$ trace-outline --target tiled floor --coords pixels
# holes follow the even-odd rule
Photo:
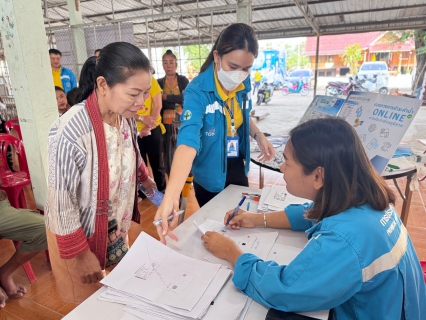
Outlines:
[[[74,308],[74,305],[68,303],[62,302],[56,290],[55,280],[53,276],[49,265],[46,261],[43,251],[30,261],[37,277],[37,281],[30,285],[22,268],[18,269],[14,276],[15,281],[25,285],[27,289],[27,293],[23,298],[16,300],[8,300],[5,308],[0,311],[0,320],[11,319],[9,320],[22,319],[60,319]],[[420,189],[414,192],[411,205],[407,228],[416,249],[418,255],[421,260],[426,260],[426,210],[425,206],[426,198],[426,180],[419,183]],[[133,223],[129,233],[131,244],[142,230],[156,238],[157,236],[152,222],[156,209],[148,200],[144,200],[138,205],[142,215],[142,220],[140,225]],[[0,241],[0,266],[7,261],[14,252],[14,248],[11,241],[4,239]],[[264,170],[264,185],[286,185],[281,174],[274,171]],[[259,177],[259,170],[257,166],[252,165],[249,176],[250,187],[258,187]],[[188,202],[186,218],[198,209],[193,190],[192,189]],[[397,200],[396,209],[400,211],[402,205],[402,201],[398,194]],[[397,180],[401,188],[405,188],[405,178],[402,178]],[[388,181],[389,185],[396,191],[392,181]],[[34,205],[33,200],[29,200],[29,206]]]

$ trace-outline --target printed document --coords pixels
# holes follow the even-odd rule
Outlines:
[[[103,279],[101,283],[118,290],[147,299],[153,302],[191,311],[205,292],[216,275],[220,268],[220,264],[213,264],[190,258],[174,251],[143,232],[138,237],[129,251],[120,263],[116,266],[114,270]]]

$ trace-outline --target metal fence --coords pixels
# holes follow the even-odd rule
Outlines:
[[[81,57],[83,52],[86,59],[93,54],[95,50],[115,41],[125,41],[130,42],[141,48],[150,60],[156,72],[156,77],[164,76],[162,65],[162,55],[167,49],[171,49],[176,55],[178,60],[178,72],[188,77],[192,77],[194,61],[198,60],[195,65],[201,65],[216,38],[224,28],[230,24],[237,22],[237,17],[249,21],[252,13],[245,10],[237,10],[237,5],[233,4],[224,6],[222,1],[209,0],[191,1],[168,1],[142,0],[140,4],[116,0],[80,1],[80,9],[83,14],[83,24],[70,25],[69,14],[67,6],[50,8],[45,9],[46,33],[49,40],[49,47],[59,49],[63,55],[63,65],[73,70],[77,76],[84,61]],[[188,46],[198,47],[199,53],[196,57],[197,48],[183,49]],[[85,36],[71,36],[78,31]],[[252,3],[248,0],[243,0],[242,2]],[[209,2],[208,6],[203,3]],[[192,53],[189,57],[188,52]]]
[[[109,43],[117,41],[124,41],[132,43],[139,47],[149,58],[156,72],[155,76],[159,78],[165,75],[162,65],[162,56],[167,49],[171,49],[178,58],[178,73],[191,78],[196,76],[214,42],[222,30],[229,25],[238,21],[250,23],[251,19],[251,0],[243,0],[233,4],[223,5],[222,1],[209,0],[185,1],[173,1],[143,0],[139,3],[120,0],[79,0],[79,9],[83,14],[81,24],[70,25],[70,12],[66,1],[48,0],[42,0],[42,6],[46,29],[47,48],[56,48],[62,52],[62,65],[72,70],[76,75],[78,79],[81,68],[87,58],[93,55],[96,49],[100,49]],[[0,95],[14,106],[12,88],[8,74],[6,62],[0,58]],[[4,94],[2,90],[2,77],[5,84]]]

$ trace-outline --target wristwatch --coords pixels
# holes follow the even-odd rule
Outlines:
[[[253,135],[253,139],[257,141],[258,140],[256,140],[259,134],[263,132],[259,131],[257,132]]]

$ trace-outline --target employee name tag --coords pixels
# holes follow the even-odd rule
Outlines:
[[[239,155],[239,141],[238,137],[232,137],[228,136],[227,139],[227,157],[230,158],[237,158]]]

